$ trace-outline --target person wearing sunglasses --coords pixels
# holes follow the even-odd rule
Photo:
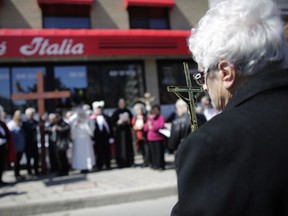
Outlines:
[[[288,215],[288,89],[288,47],[284,32],[283,24],[280,18],[277,6],[272,0],[232,0],[221,2],[207,12],[192,32],[189,38],[189,47],[194,59],[198,65],[198,72],[192,76],[210,96],[213,106],[221,112],[184,140],[179,148],[177,160],[178,200],[171,212],[171,216],[239,216],[263,216]]]

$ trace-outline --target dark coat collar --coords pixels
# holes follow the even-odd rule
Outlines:
[[[267,70],[260,72],[259,73],[248,78],[246,82],[236,90],[235,94],[232,97],[223,111],[231,109],[238,106],[248,100],[257,95],[266,91],[276,90],[277,89],[284,88],[288,89],[288,69],[272,70],[274,69],[267,69]]]

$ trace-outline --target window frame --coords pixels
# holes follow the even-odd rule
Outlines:
[[[91,29],[91,23],[92,25],[91,18],[91,12],[90,14],[91,9],[89,5],[76,5],[70,4],[72,5],[62,4],[44,4],[46,5],[41,5],[42,13],[42,28],[45,29],[53,28],[64,29]],[[88,20],[88,27],[70,28],[72,27],[52,27],[46,28],[45,25],[45,19],[46,17],[65,18],[75,18],[73,19],[82,18],[87,18]]]
[[[128,10],[129,20],[129,25],[130,29],[163,29],[161,30],[167,29],[171,29],[170,18],[169,13],[170,9],[167,7],[156,7],[138,6],[130,6],[126,9]],[[153,19],[157,19],[157,17],[155,16],[151,17],[150,14],[160,14],[160,12],[157,13],[157,10],[163,10],[164,15],[165,16],[160,19],[165,20],[167,26],[164,28],[152,28],[150,23]],[[132,26],[133,20],[134,19],[136,18],[131,16],[135,14],[139,15],[141,11],[144,17],[142,17],[138,18],[138,19],[142,18],[145,22],[145,26],[141,27],[136,27]],[[135,10],[137,11],[132,11]],[[137,12],[138,10],[138,14]]]

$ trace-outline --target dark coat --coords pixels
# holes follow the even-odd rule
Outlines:
[[[23,128],[25,133],[26,143],[25,147],[26,151],[31,152],[35,152],[35,148],[37,152],[38,151],[37,142],[37,132],[38,122],[36,120],[32,119],[26,119],[23,123]]]
[[[99,146],[100,145],[109,145],[109,139],[112,138],[113,138],[113,129],[112,127],[110,118],[106,115],[103,115],[104,118],[109,128],[109,130],[108,132],[104,126],[102,131],[101,132],[99,126],[96,120],[95,118],[95,126],[94,135],[95,145]]]
[[[179,151],[177,171],[179,200],[172,211],[171,215],[192,216],[239,216],[288,216],[288,71],[272,71],[268,70],[249,78],[245,84],[237,90],[221,114],[216,116],[205,124],[194,133],[189,135],[185,141],[180,145]]]
[[[56,130],[56,148],[59,150],[67,150],[69,148],[69,144],[71,141],[70,126],[63,120],[59,120],[61,121],[57,123],[57,126],[60,127],[59,130]]]
[[[126,109],[118,109],[113,113],[111,118],[113,127],[114,127],[114,133],[115,137],[116,149],[115,155],[116,161],[119,167],[129,167],[133,165],[134,161],[134,156],[132,138],[132,126],[131,122],[133,116],[129,109],[125,108]],[[129,115],[130,121],[125,123],[121,125],[117,125],[117,122],[123,113],[127,113]]]
[[[179,148],[178,147],[186,137],[190,134],[191,130],[191,123],[190,118],[188,113],[184,113],[181,117],[177,117],[172,123],[171,132],[171,136],[169,137],[168,144],[169,149],[175,151]],[[198,127],[201,127],[206,121],[205,115],[196,113]]]
[[[5,136],[2,136],[0,135],[1,138],[6,138],[7,140],[7,156],[6,158],[8,163],[15,162],[16,160],[16,150],[15,145],[13,141],[12,135],[5,122],[4,122],[0,120],[0,127],[2,127],[5,131]]]

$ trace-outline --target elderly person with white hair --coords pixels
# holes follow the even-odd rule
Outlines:
[[[172,122],[171,129],[171,134],[168,140],[168,145],[169,149],[175,152],[176,155],[177,151],[177,150],[179,146],[191,132],[191,123],[187,105],[185,101],[181,99],[178,99],[175,104],[176,112],[177,116],[175,120]],[[206,121],[206,119],[204,115],[199,113],[196,113],[197,122],[199,127],[201,127]]]
[[[288,119],[288,49],[283,30],[283,25],[279,16],[277,7],[272,0],[232,0],[219,3],[216,7],[209,10],[192,32],[189,42],[189,47],[200,71],[193,77],[208,92],[215,107],[222,112],[209,121],[195,132],[189,135],[181,145],[178,151],[177,169],[178,181],[178,202],[173,209],[171,215],[191,216],[196,215],[216,216],[231,215],[261,216],[288,215],[288,135],[287,131]]]
[[[146,167],[149,166],[149,150],[148,145],[146,142],[146,133],[144,130],[144,125],[146,121],[147,117],[146,112],[147,114],[147,110],[145,108],[144,104],[140,103],[136,103],[133,108],[134,112],[134,116],[132,118],[132,124],[135,137],[135,142],[137,150],[138,151],[142,154],[143,160],[143,162],[142,167]]]
[[[37,122],[34,118],[36,111],[33,107],[30,107],[25,110],[25,117],[26,117],[23,122],[23,126],[25,134],[26,143],[25,147],[25,151],[27,162],[26,167],[29,175],[33,175],[31,174],[38,175],[39,173],[39,160],[38,143],[37,138],[38,132],[37,134],[38,126],[38,120]],[[31,159],[33,159],[33,173],[32,170],[31,163]]]

